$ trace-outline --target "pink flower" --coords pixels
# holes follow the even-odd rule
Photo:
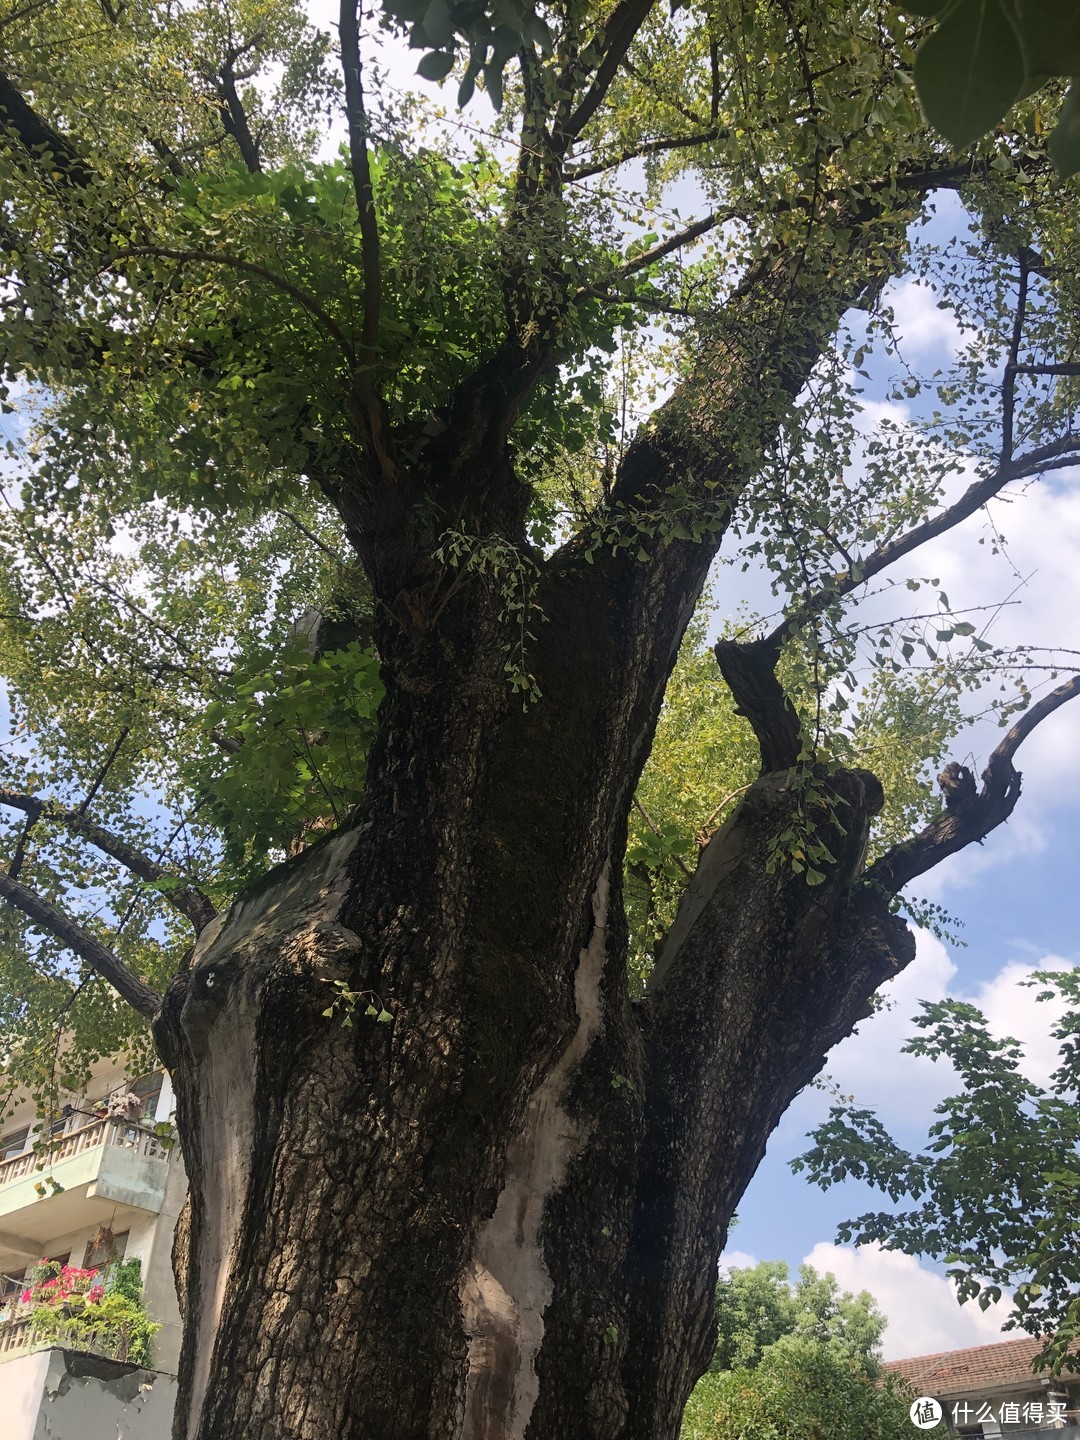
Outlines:
[[[104,1293],[104,1289],[103,1285],[96,1285],[91,1287],[88,1293],[88,1298],[91,1303],[98,1303],[102,1298]]]
[[[28,1288],[23,1293],[21,1297],[21,1303],[30,1303],[32,1296],[32,1291]]]

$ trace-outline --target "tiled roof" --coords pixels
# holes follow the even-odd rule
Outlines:
[[[1031,1363],[1042,1348],[1042,1342],[1035,1338],[1024,1338],[965,1349],[887,1362],[883,1368],[916,1385],[922,1392],[938,1396],[969,1393],[996,1386],[1029,1384],[1033,1389],[1041,1385],[1041,1379],[1034,1376]]]

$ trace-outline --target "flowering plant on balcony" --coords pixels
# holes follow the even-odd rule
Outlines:
[[[47,1305],[98,1303],[105,1292],[98,1268],[87,1269],[43,1259],[31,1272],[29,1286],[21,1295],[21,1304]]]
[[[31,1272],[30,1283],[10,1315],[9,1324],[25,1318],[29,1310],[32,1343],[45,1342],[76,1350],[88,1351],[144,1367],[151,1363],[151,1340],[160,1325],[149,1320],[142,1299],[140,1260],[112,1261],[103,1270],[77,1267],[45,1260]]]

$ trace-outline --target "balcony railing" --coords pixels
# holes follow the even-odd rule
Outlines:
[[[107,1117],[102,1117],[69,1132],[56,1140],[43,1151],[30,1150],[0,1162],[0,1187],[48,1168],[99,1146],[116,1146],[150,1158],[163,1159],[167,1157],[167,1150],[155,1135],[128,1121]]]

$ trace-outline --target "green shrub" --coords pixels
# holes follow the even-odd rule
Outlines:
[[[684,1417],[680,1440],[911,1440],[910,1397],[890,1379],[877,1384],[858,1360],[836,1343],[788,1334],[764,1350],[758,1367],[705,1375],[692,1393]]]

